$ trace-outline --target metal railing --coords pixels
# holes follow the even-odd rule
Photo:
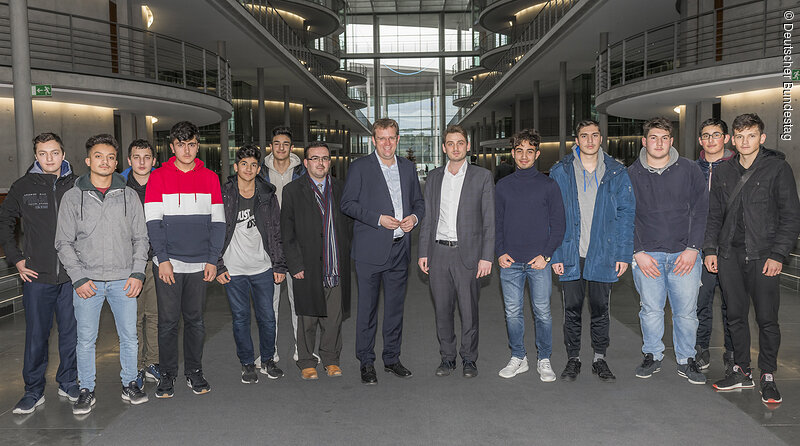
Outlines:
[[[513,33],[513,28],[507,28],[498,33],[489,33],[481,38],[479,44],[478,49],[481,55],[498,48],[508,45],[510,42],[509,34]]]
[[[341,53],[338,37],[326,36],[315,36],[311,42],[309,48],[329,54],[338,59]]]
[[[362,102],[367,102],[367,95],[365,91],[359,88],[349,87],[348,90],[348,97],[351,99]]]
[[[366,65],[352,62],[347,60],[342,60],[340,63],[340,70],[354,72],[366,77],[368,72],[368,69]]]
[[[477,81],[474,87],[474,93],[476,97],[483,96],[500,81],[505,74],[533,47],[578,3],[585,0],[549,0],[527,25],[526,23],[519,31],[514,31],[509,49],[504,52],[493,66],[489,68],[489,74]]]
[[[466,84],[458,84],[455,93],[453,100],[458,100],[466,98],[472,96],[473,90],[472,85]]]
[[[457,62],[451,67],[451,73],[458,73],[462,71],[480,67],[480,56],[472,56],[470,57],[459,57]]]
[[[621,85],[663,75],[722,64],[728,64],[779,56],[783,55],[782,23],[790,23],[784,17],[785,7],[780,0],[760,0],[717,9],[648,30],[611,45],[599,54],[596,60],[596,94],[601,94]],[[793,25],[800,28],[800,18],[794,18]],[[794,43],[799,43],[796,37]]]
[[[146,30],[108,21],[82,16],[29,7],[28,16],[31,68],[144,81],[174,86],[215,95],[227,101],[231,100],[230,68],[228,62],[216,54],[201,47],[170,37]],[[9,9],[7,3],[0,3],[0,65],[11,66]]]

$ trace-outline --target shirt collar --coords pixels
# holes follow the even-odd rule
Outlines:
[[[452,175],[453,177],[457,177],[464,176],[466,172],[468,164],[468,163],[465,159],[461,166],[459,170],[456,175],[450,174],[449,167],[450,163],[449,159],[445,167],[445,172],[448,174]]]

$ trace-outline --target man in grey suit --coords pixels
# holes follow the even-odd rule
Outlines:
[[[454,331],[454,314],[456,301],[459,307],[462,332],[460,353],[464,377],[474,377],[478,374],[476,363],[478,352],[478,303],[480,287],[479,279],[490,274],[494,255],[495,227],[494,184],[491,173],[486,169],[467,163],[466,157],[470,147],[465,130],[459,126],[455,125],[447,127],[444,138],[443,149],[449,160],[446,166],[437,168],[429,173],[424,194],[426,210],[421,226],[419,245],[419,266],[423,272],[430,275],[430,287],[434,302],[438,338],[440,345],[441,363],[434,373],[438,376],[448,376],[456,367],[456,337]]]

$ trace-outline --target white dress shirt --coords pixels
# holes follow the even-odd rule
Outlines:
[[[468,164],[465,159],[459,170],[455,175],[450,172],[449,167],[450,163],[449,160],[445,168],[441,188],[441,195],[439,215],[436,234],[436,240],[457,241],[457,216],[461,193],[467,169]]]

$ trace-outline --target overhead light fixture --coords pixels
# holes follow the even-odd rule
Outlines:
[[[154,22],[154,15],[150,8],[146,5],[142,5],[141,9],[142,9],[143,18],[148,29],[151,27]]]
[[[151,119],[151,123],[154,124],[158,122],[158,118],[154,116],[151,116],[150,119]]]
[[[680,114],[681,110],[681,106],[675,106],[673,109],[673,110],[676,114]]]

